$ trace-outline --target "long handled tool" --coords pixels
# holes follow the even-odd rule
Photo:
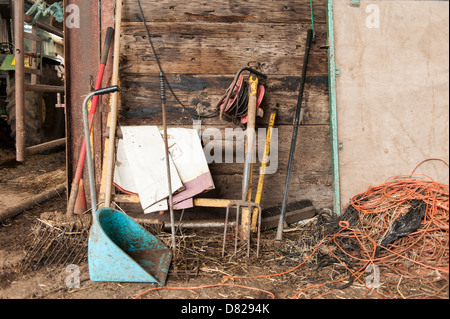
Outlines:
[[[303,99],[304,91],[306,80],[307,69],[309,58],[309,54],[312,41],[312,37],[313,33],[312,30],[308,30],[306,45],[306,49],[304,59],[301,82],[300,91],[295,117],[293,134],[291,147],[286,180],[282,209],[281,213],[277,232],[275,241],[281,241],[282,237],[286,213],[287,203],[288,201],[290,184],[293,167],[298,134],[300,118],[301,114]]]
[[[256,146],[256,130],[255,132],[257,110],[258,104],[262,100],[258,101],[258,91],[260,87],[258,77],[267,78],[267,76],[251,68],[247,67],[240,70],[236,76],[226,96],[219,102],[220,108],[220,118],[225,123],[229,123],[224,117],[233,93],[239,95],[239,87],[241,87],[242,76],[241,75],[245,70],[250,72],[249,82],[247,114],[246,120],[247,126],[245,146],[245,158],[242,188],[242,200],[234,200],[229,202],[227,206],[225,226],[224,230],[223,255],[224,255],[228,223],[229,212],[231,208],[236,208],[236,229],[235,256],[237,252],[237,241],[239,228],[240,228],[241,237],[242,241],[247,243],[247,255],[249,258],[250,252],[252,217],[255,213],[255,224],[259,220],[261,224],[261,207],[256,203],[252,202],[252,171]],[[258,232],[257,255],[259,254],[260,230]],[[232,120],[232,124],[234,127],[237,117],[227,117]],[[241,222],[239,227],[239,217]],[[258,230],[262,228],[257,227]]]
[[[117,125],[118,111],[119,93],[115,92],[112,96],[111,105],[111,110],[109,116],[110,131],[109,132],[109,143],[107,159],[107,163],[105,199],[105,207],[111,207],[111,202],[113,182],[113,178],[115,159],[115,140]],[[120,46],[121,25],[122,15],[122,0],[117,0],[116,3],[115,31],[114,44],[114,57],[113,66],[112,85],[114,86],[118,85],[119,79]]]
[[[260,169],[260,173],[255,202],[257,205],[261,205],[262,194],[264,185],[264,181],[267,170],[267,166],[269,159],[271,144],[275,122],[276,116],[278,114],[274,113],[271,113],[269,125],[266,140],[265,150],[262,162]],[[258,217],[259,212],[255,209],[252,215],[252,232],[257,232],[257,226],[259,215]]]
[[[90,93],[85,99],[83,105],[83,109],[84,131],[85,137],[86,149],[88,173],[89,177],[89,182],[90,186],[90,195],[91,199],[92,213],[96,212],[97,202],[97,198],[95,186],[95,177],[93,164],[92,157],[92,151],[90,145],[90,138],[89,125],[86,123],[87,105],[90,99],[96,96],[118,92],[119,90],[118,85],[98,90]]]
[[[256,149],[256,130],[255,132],[256,123],[257,89],[258,91],[259,81],[258,77],[252,74],[249,79],[250,87],[248,109],[248,118],[246,140],[245,160],[243,176],[242,195],[242,202],[251,202],[251,192],[252,172],[255,149]],[[243,240],[248,240],[247,235],[248,237],[251,221],[251,214],[249,208],[243,208],[242,211],[242,224],[241,224]]]
[[[168,186],[169,198],[169,208],[171,224],[172,242],[173,255],[175,258],[176,254],[175,221],[174,216],[174,209],[172,189],[172,183],[170,165],[169,150],[167,130],[166,106],[165,83],[165,77],[163,72],[160,72],[161,97],[162,109],[163,127],[164,133],[165,150],[165,154],[167,173]]]
[[[79,156],[76,172],[74,179],[71,186],[71,192],[69,198],[67,210],[67,215],[71,217],[74,213],[75,207],[79,199],[78,195],[86,156],[86,143],[84,139],[83,140],[81,150]],[[105,41],[102,53],[99,70],[98,69],[97,81],[95,85],[95,90],[99,90],[102,85],[103,77],[107,62],[110,49],[111,41],[114,33],[114,29],[110,27],[106,33]],[[95,95],[92,99],[91,108],[89,114],[89,132],[91,132],[93,123],[93,118],[96,112],[99,96]]]

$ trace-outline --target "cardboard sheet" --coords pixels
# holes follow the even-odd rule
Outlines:
[[[122,127],[123,139],[118,141],[117,158],[114,177],[115,186],[124,193],[138,195],[145,214],[168,210],[168,186],[166,174],[165,149],[162,133],[156,126],[129,126]],[[193,207],[193,197],[208,190],[214,189],[214,185],[198,134],[194,129],[173,128],[168,130],[168,134],[174,209],[185,209]]]

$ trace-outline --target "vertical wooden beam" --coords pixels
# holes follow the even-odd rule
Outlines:
[[[16,0],[14,3],[14,25],[15,47],[15,91],[16,113],[15,131],[16,137],[16,160],[19,162],[25,162],[25,133],[25,99],[24,66],[24,13],[24,0]]]

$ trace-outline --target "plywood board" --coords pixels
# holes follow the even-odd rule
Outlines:
[[[432,158],[440,159],[448,163],[449,155],[449,1],[360,1],[360,7],[352,7],[349,0],[336,0],[334,6],[336,65],[340,72],[336,82],[338,125],[338,137],[342,146],[339,156],[341,204],[346,205],[352,197],[366,190],[369,186],[383,183],[391,176],[409,174],[424,160]],[[449,184],[449,169],[443,162],[433,160],[423,164],[416,171],[444,184]]]

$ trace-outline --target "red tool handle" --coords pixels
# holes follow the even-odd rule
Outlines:
[[[104,47],[101,59],[101,63],[99,69],[97,79],[94,90],[98,90],[101,88],[105,69],[111,44],[112,39],[114,32],[113,28],[109,27],[107,30]],[[82,174],[86,156],[86,143],[84,139],[83,141],[79,157],[76,174],[75,173],[74,183],[78,183],[81,179]],[[91,104],[91,108],[89,114],[89,127],[91,133],[93,122],[93,118],[95,114],[98,102],[99,96],[97,95],[93,97]]]

